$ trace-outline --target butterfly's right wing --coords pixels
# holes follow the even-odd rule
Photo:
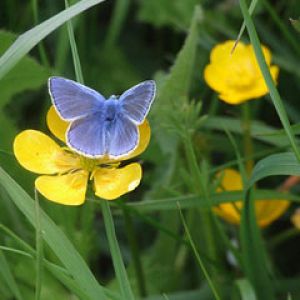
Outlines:
[[[103,157],[106,153],[106,131],[103,112],[99,111],[99,112],[91,114],[81,119],[76,120],[72,122],[67,131],[66,138],[67,145],[73,150],[78,153],[85,156],[92,158],[98,158]]]
[[[92,89],[85,86],[74,81],[60,77],[50,77],[48,82],[49,90],[53,104],[61,118],[67,121],[73,121],[94,113],[98,111],[102,110],[105,98],[100,94]]]

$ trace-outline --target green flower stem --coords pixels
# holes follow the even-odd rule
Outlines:
[[[243,133],[244,155],[246,162],[246,171],[248,176],[250,176],[253,169],[254,163],[253,159],[248,159],[253,156],[253,146],[251,134],[251,114],[250,103],[246,102],[242,105],[242,121]]]
[[[136,232],[133,225],[132,218],[130,211],[124,208],[123,204],[121,207],[122,207],[125,223],[125,229],[130,249],[134,267],[137,283],[139,293],[140,297],[146,297],[146,287],[143,269],[140,257],[139,249],[136,237]]]
[[[123,261],[120,249],[118,244],[113,220],[109,204],[107,200],[101,200],[101,205],[105,228],[108,241],[110,249],[113,262],[114,268],[119,285],[121,291],[122,299],[131,300],[135,299],[130,286],[125,267]]]
[[[289,140],[291,146],[296,156],[298,161],[300,162],[300,153],[297,146],[286,111],[283,104],[282,100],[276,87],[272,77],[268,66],[265,60],[264,55],[261,48],[261,44],[255,28],[254,24],[248,11],[247,5],[245,0],[239,0],[240,5],[241,9],[249,36],[254,49],[255,55],[260,68],[269,91],[272,101]]]
[[[187,132],[185,136],[184,145],[188,164],[193,180],[193,184],[196,195],[200,196],[204,195],[207,207],[203,209],[199,209],[201,220],[202,226],[199,226],[199,230],[201,230],[206,248],[204,252],[208,254],[210,259],[215,262],[219,260],[218,253],[214,237],[213,222],[210,199],[209,198],[209,194],[207,189],[207,185],[204,179],[205,174],[201,174],[198,164],[192,141],[192,136],[190,132]],[[212,279],[216,282],[214,279],[218,278],[220,272],[212,265],[207,267],[208,271],[211,275]]]

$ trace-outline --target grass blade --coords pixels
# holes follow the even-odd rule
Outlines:
[[[79,57],[78,51],[75,39],[73,26],[71,21],[70,19],[67,23],[68,33],[71,49],[72,53],[73,63],[75,70],[76,77],[76,81],[82,84],[84,84],[84,81],[82,72],[81,65]],[[67,10],[69,6],[68,0],[65,0],[65,6]]]
[[[88,296],[90,300],[99,300],[106,299],[102,286],[97,281],[83,259],[63,232],[48,216],[46,213],[41,210],[40,212],[41,216],[41,221],[43,225],[43,238],[48,245],[60,260],[77,284]],[[34,227],[35,225],[35,205],[33,199],[0,167],[0,183],[7,192],[11,199],[17,207],[25,216]]]
[[[243,21],[243,23],[239,32],[238,37],[237,37],[233,47],[231,51],[231,55],[233,53],[243,34],[245,30],[246,26],[245,21]],[[249,10],[249,14],[252,15],[258,2],[258,0],[252,0],[250,4]]]
[[[294,135],[293,134],[288,117],[283,105],[281,98],[273,80],[266,62],[261,48],[261,44],[258,36],[253,22],[247,8],[246,1],[244,0],[239,0],[241,9],[250,39],[253,46],[256,58],[262,73],[270,94],[271,98],[276,110],[282,124],[284,128],[289,139],[290,144],[299,162],[300,160],[300,153],[297,147]]]
[[[126,300],[135,299],[132,291],[130,285],[127,275],[118,243],[116,235],[115,228],[114,224],[108,201],[104,200],[101,200],[101,204],[102,212],[104,220],[105,227],[111,253],[114,267],[116,274],[117,279],[121,290],[122,299]]]
[[[0,276],[2,277],[2,281],[6,282],[6,283],[9,288],[11,292],[17,300],[23,300],[23,298],[18,287],[13,275],[11,271],[8,263],[2,251],[0,249]]]
[[[35,300],[39,300],[41,296],[42,283],[43,271],[43,249],[42,230],[40,212],[39,200],[38,193],[38,192],[35,188],[35,217],[36,241],[36,283]]]
[[[241,298],[241,300],[257,300],[255,293],[251,285],[247,279],[240,279],[236,281],[236,285],[238,288],[240,292]]]
[[[0,80],[4,77],[6,73],[12,69],[24,55],[25,55],[35,46],[43,39],[53,31],[70,19],[91,7],[106,0],[82,0],[69,8],[48,19],[40,24],[27,31],[18,37],[17,39],[11,46],[0,58]]]
[[[285,152],[287,153],[282,153],[271,155],[261,160],[255,165],[249,184],[248,188],[254,185],[259,180],[269,176],[278,175],[291,175],[300,176],[300,165],[294,153],[290,152]]]

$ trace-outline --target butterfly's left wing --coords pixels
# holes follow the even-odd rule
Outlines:
[[[133,87],[126,91],[121,95],[119,99],[121,107],[122,112],[131,120],[137,125],[141,124],[144,120],[150,109],[152,103],[154,99],[156,90],[156,86],[155,81],[151,80],[147,80]]]
[[[67,121],[73,121],[94,113],[95,112],[102,110],[105,99],[102,95],[92,89],[74,81],[60,77],[53,76],[55,77],[50,77],[48,82],[50,95],[51,95],[52,101],[56,109],[61,118]]]
[[[107,153],[109,157],[115,159],[119,159],[129,154],[135,150],[138,144],[139,140],[139,134],[137,126],[120,112],[116,117],[113,122],[110,123],[106,128],[106,139]]]
[[[66,141],[69,147],[76,152],[85,156],[92,158],[98,158],[103,157],[106,153],[106,131],[104,119],[105,117],[102,111],[95,113],[81,119],[76,120],[71,123],[67,131],[66,137]]]

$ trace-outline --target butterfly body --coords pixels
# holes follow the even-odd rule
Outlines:
[[[51,77],[49,80],[49,91],[54,105],[61,118],[71,123],[66,133],[66,141],[69,147],[80,154],[93,158],[100,158],[104,156],[114,159],[119,159],[129,154],[135,150],[139,141],[139,134],[137,126],[143,123],[153,101],[155,96],[155,82],[150,80],[141,83],[124,92],[120,97],[113,95],[107,99],[95,91],[85,86],[71,80],[60,77]]]

